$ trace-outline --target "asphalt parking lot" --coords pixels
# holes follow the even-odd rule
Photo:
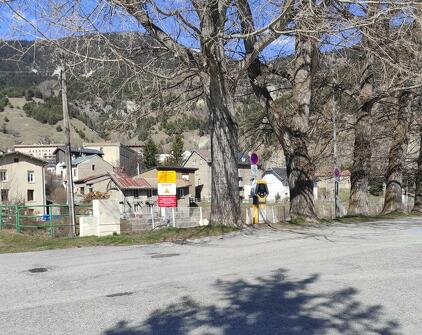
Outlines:
[[[226,335],[265,334],[422,334],[422,218],[410,218],[401,220],[353,224],[329,225],[318,228],[306,228],[249,231],[179,244],[166,243],[146,246],[85,248],[0,255],[0,334],[222,334]]]

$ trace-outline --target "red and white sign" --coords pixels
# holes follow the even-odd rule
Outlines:
[[[158,198],[158,206],[161,207],[177,207],[177,202],[176,195],[159,195]]]
[[[158,185],[157,184],[158,192],[158,207],[177,207],[176,188],[176,171],[157,171],[157,175]]]

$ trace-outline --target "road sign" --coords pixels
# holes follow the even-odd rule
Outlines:
[[[256,153],[252,153],[250,157],[250,163],[253,165],[257,165],[259,161],[258,155]]]
[[[157,171],[157,177],[158,185],[157,183],[158,195],[158,207],[177,207],[176,188],[176,171],[171,170],[169,171]]]
[[[158,195],[176,195],[176,184],[174,183],[159,183],[158,186]]]
[[[160,195],[162,196],[158,196],[158,206],[161,207],[177,207],[177,200],[176,195]]]
[[[172,171],[157,171],[157,182],[160,183],[176,183],[176,171],[174,171],[170,170]]]
[[[337,180],[339,180],[341,176],[341,172],[339,168],[337,166],[334,170],[334,175]]]

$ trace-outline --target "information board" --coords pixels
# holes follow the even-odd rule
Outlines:
[[[157,183],[158,199],[158,207],[177,207],[176,186],[176,171],[169,170],[171,171],[157,171],[157,177],[158,185]]]

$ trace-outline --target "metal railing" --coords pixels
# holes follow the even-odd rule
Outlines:
[[[68,205],[36,205],[32,206],[10,205],[0,205],[0,229],[14,229],[17,233],[26,232],[34,234],[41,234],[46,233],[50,237],[68,235],[72,227],[69,220]],[[92,208],[88,205],[76,205],[77,231],[78,229],[79,217],[83,215],[92,215]]]
[[[160,229],[165,227],[184,228],[197,227],[195,226],[208,225],[210,213],[210,208],[192,207],[160,208],[153,206],[151,207],[142,207],[126,216],[122,221],[121,219],[122,224],[121,228],[123,232],[137,232]]]

